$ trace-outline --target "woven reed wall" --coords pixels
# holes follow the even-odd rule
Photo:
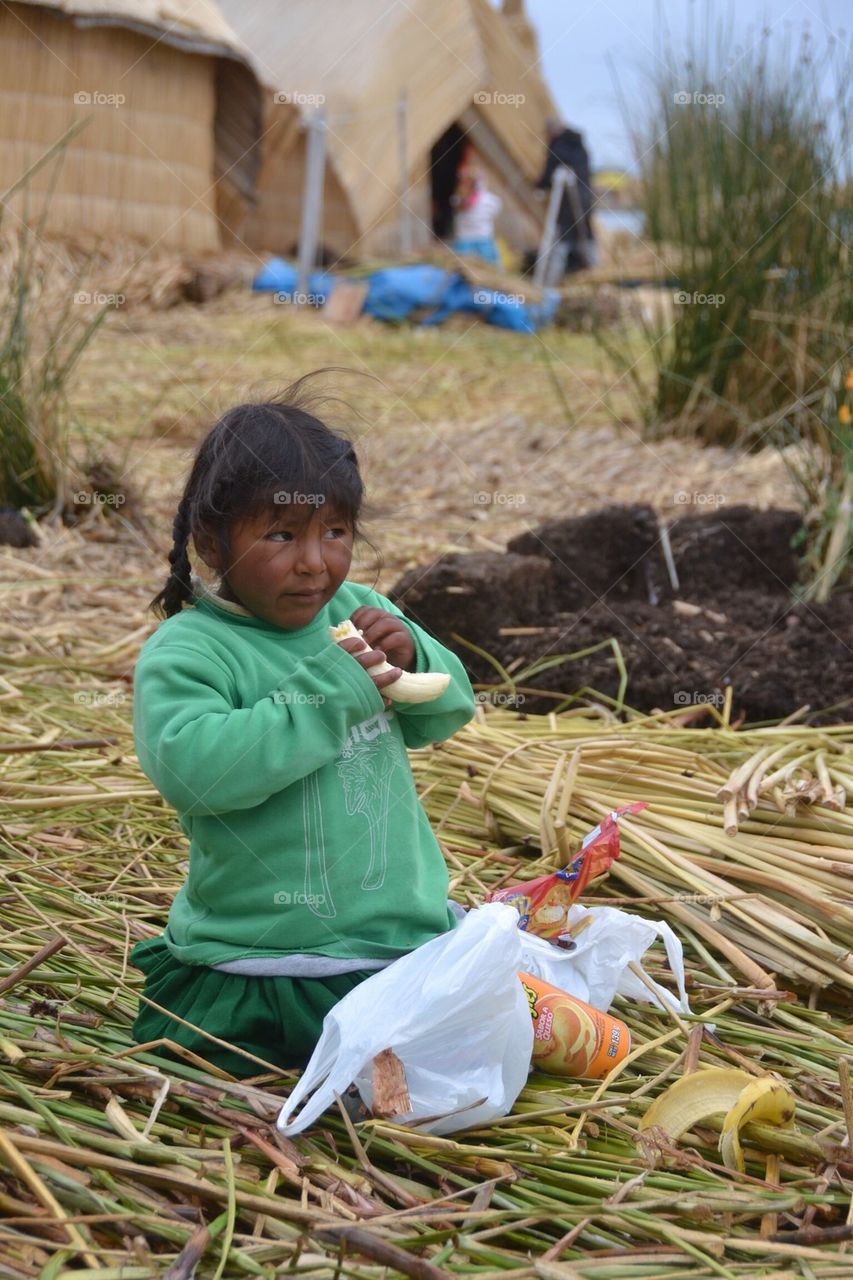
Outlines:
[[[268,103],[261,147],[262,161],[257,187],[259,204],[246,210],[243,219],[235,225],[240,241],[251,249],[288,255],[299,238],[305,171],[306,147],[298,107],[273,102],[272,90],[265,93]],[[348,199],[337,177],[331,158],[327,156],[324,187],[322,242],[338,256],[363,256],[363,248],[358,242],[358,232]],[[227,217],[220,208],[220,216],[227,221]]]
[[[435,246],[436,242],[431,231],[431,182],[427,171],[423,168],[415,177],[407,193],[407,204],[413,215],[410,221],[412,246],[414,251],[425,250]],[[400,206],[396,202],[387,208],[383,215],[364,231],[358,243],[357,254],[363,257],[397,257],[400,252]]]
[[[0,6],[0,192],[12,185],[78,118],[89,115],[89,123],[68,148],[48,210],[46,229],[57,233],[81,232],[132,237],[146,245],[197,250],[216,248],[220,244],[219,226],[213,208],[215,76],[215,59],[183,52],[146,36],[118,28],[77,29],[71,21],[46,10],[13,4]],[[31,221],[49,184],[51,164],[31,179]],[[124,96],[120,105],[74,103],[74,95],[83,93]],[[10,210],[20,218],[25,208],[22,192],[11,199]]]

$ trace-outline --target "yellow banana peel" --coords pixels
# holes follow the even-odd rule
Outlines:
[[[794,1097],[784,1082],[772,1076],[753,1079],[743,1090],[736,1102],[726,1115],[719,1141],[719,1148],[723,1162],[726,1166],[744,1172],[744,1160],[740,1142],[740,1129],[749,1122],[763,1122],[782,1127],[789,1126],[793,1121],[796,1105]]]
[[[710,1115],[729,1112],[744,1089],[755,1079],[742,1069],[710,1068],[692,1072],[680,1078],[652,1103],[639,1124],[642,1131],[654,1125],[664,1130],[670,1138],[676,1139]]]
[[[676,1081],[650,1106],[640,1123],[641,1130],[659,1126],[671,1139],[677,1139],[697,1124],[711,1116],[723,1113],[725,1117],[719,1143],[721,1158],[726,1167],[744,1172],[744,1162],[739,1133],[745,1124],[755,1121],[780,1126],[791,1125],[795,1112],[795,1099],[784,1082],[772,1075],[756,1077],[740,1069],[710,1068],[693,1072]]]

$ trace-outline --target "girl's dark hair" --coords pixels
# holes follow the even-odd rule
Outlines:
[[[197,452],[173,522],[173,545],[168,557],[171,568],[167,581],[149,606],[164,618],[177,614],[191,597],[189,546],[191,536],[205,533],[216,538],[224,564],[228,563],[230,527],[236,521],[278,511],[295,499],[307,513],[327,505],[351,525],[355,536],[361,536],[359,521],[363,499],[363,485],[353,444],[307,410],[317,403],[317,397],[306,394],[305,383],[316,375],[308,374],[275,398],[264,402],[243,404],[229,410],[208,433]]]

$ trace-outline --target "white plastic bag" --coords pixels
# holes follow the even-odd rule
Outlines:
[[[277,1128],[289,1136],[308,1128],[354,1081],[368,1108],[373,1102],[372,1060],[388,1047],[402,1060],[412,1111],[392,1119],[418,1127],[421,1132],[441,1134],[485,1124],[508,1113],[526,1081],[532,1058],[533,1024],[518,973],[522,968],[522,941],[516,908],[496,902],[471,910],[457,928],[426,943],[353,988],[326,1016],[320,1040],[301,1078],[279,1114]],[[307,1099],[297,1117],[296,1108]]]
[[[521,932],[523,969],[604,1012],[608,1010],[615,995],[671,1008],[688,1015],[691,1011],[686,993],[682,944],[665,922],[647,920],[613,908],[605,907],[586,908],[576,903],[569,908],[568,920],[570,926],[587,917],[592,921],[578,936],[573,951],[564,950],[548,941],[526,932]],[[669,964],[677,983],[678,997],[646,976],[658,999],[628,966],[631,961],[638,964],[657,936],[663,940]]]

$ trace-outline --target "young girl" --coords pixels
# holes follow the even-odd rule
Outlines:
[[[140,766],[178,815],[189,842],[189,873],[173,902],[163,935],[137,943],[130,957],[147,979],[133,1031],[137,1043],[168,1038],[239,1077],[269,1070],[252,1058],[223,1047],[171,1017],[176,1016],[274,1066],[290,1068],[307,1062],[328,1010],[366,976],[455,925],[444,858],[416,794],[406,750],[448,738],[474,715],[474,696],[461,662],[375,590],[347,580],[362,502],[362,484],[354,448],[309,411],[299,384],[278,401],[234,407],[214,426],[198,450],[176,515],[168,581],[152,603],[166,619],[143,646],[135,672],[134,733]],[[394,702],[381,691],[404,670],[450,673],[450,687],[435,701],[416,704]],[[370,649],[359,653],[357,640],[334,643],[327,628],[351,617]],[[189,543],[221,580],[215,592],[190,573]],[[370,673],[386,656],[392,671]]]
[[[456,206],[452,247],[456,253],[465,256],[476,256],[495,265],[500,265],[500,256],[495,236],[495,220],[502,207],[502,201],[499,197],[487,189],[483,174],[470,162],[461,169],[458,192],[451,200]]]

